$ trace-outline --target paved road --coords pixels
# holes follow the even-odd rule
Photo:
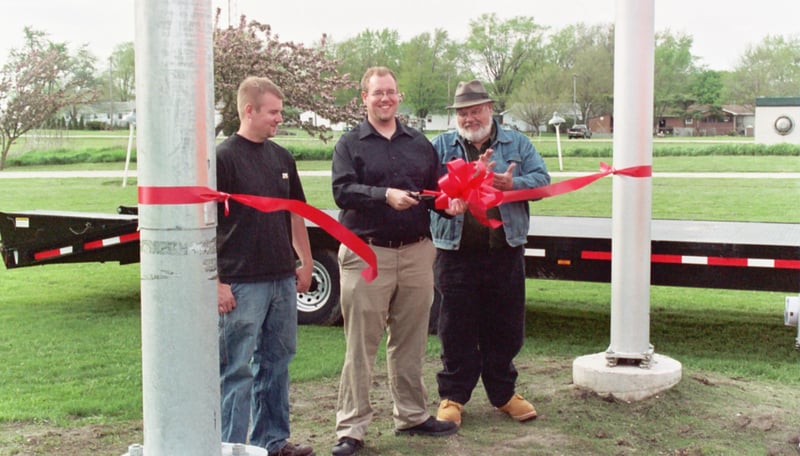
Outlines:
[[[767,173],[761,172],[749,172],[691,173],[656,172],[652,175],[657,178],[720,178],[743,179],[800,179],[800,173],[794,172]],[[0,179],[41,178],[47,179],[52,178],[123,178],[125,173],[121,171],[44,171],[36,172],[0,171]],[[551,178],[576,177],[592,174],[588,172],[550,172]],[[316,176],[321,177],[330,176],[330,171],[301,171],[300,176]],[[137,178],[137,171],[133,170],[128,172],[127,178]]]

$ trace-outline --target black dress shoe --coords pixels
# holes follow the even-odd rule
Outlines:
[[[348,437],[343,437],[338,440],[337,444],[333,447],[332,452],[332,456],[350,456],[355,454],[364,446],[363,441]]]
[[[431,415],[425,422],[410,428],[396,430],[396,435],[416,435],[439,436],[445,436],[455,434],[458,430],[458,426],[455,422],[438,420]]]

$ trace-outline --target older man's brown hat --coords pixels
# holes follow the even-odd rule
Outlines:
[[[485,88],[481,82],[477,80],[473,80],[468,82],[462,81],[458,83],[455,93],[454,104],[446,108],[450,109],[456,109],[468,107],[494,101],[489,96]]]

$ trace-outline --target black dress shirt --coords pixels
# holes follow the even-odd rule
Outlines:
[[[365,119],[359,126],[343,135],[336,144],[332,164],[332,185],[334,200],[341,209],[339,220],[343,225],[362,238],[374,238],[383,241],[409,241],[423,237],[430,237],[429,210],[433,205],[431,201],[425,201],[407,210],[397,211],[386,204],[386,192],[388,187],[418,192],[424,189],[434,190],[438,188],[438,179],[444,170],[431,143],[422,133],[397,121],[397,128],[391,139],[384,138]]]

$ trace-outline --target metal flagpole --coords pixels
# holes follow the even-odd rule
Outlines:
[[[216,203],[172,205],[139,204],[141,282],[144,456],[169,456],[181,454],[200,456],[221,455],[220,408],[216,291]],[[135,6],[135,38],[139,187],[216,186],[213,127],[213,80],[212,9],[210,0],[137,0]]]
[[[611,306],[611,342],[606,352],[577,358],[573,364],[573,381],[577,386],[589,388],[600,394],[609,394],[624,400],[637,400],[649,397],[678,383],[681,376],[681,364],[667,357],[656,356],[649,340],[650,276],[651,252],[650,244],[651,200],[651,178],[613,175]],[[614,80],[614,167],[618,169],[652,165],[652,134],[654,79],[654,0],[617,0],[616,8]]]

